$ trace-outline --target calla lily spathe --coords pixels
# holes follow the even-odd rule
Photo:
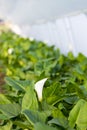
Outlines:
[[[14,50],[13,48],[9,48],[8,50],[8,54],[12,54]]]
[[[36,93],[37,92],[38,99],[41,103],[42,99],[42,94],[43,88],[45,83],[48,78],[45,78],[41,80],[37,82],[36,81],[35,88]]]

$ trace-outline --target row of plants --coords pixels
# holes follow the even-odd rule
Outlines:
[[[80,53],[75,57],[70,51],[67,55],[61,54],[60,50],[55,48],[54,46],[49,46],[42,42],[41,41],[31,40],[27,38],[23,38],[11,32],[6,33],[4,32],[0,34],[0,73],[5,75],[4,80],[4,84],[0,86],[4,90],[0,92],[0,130],[87,130],[87,57]]]

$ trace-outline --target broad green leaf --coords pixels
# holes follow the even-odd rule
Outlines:
[[[70,127],[74,128],[75,124],[76,124],[78,128],[81,128],[81,130],[85,129],[84,130],[87,128],[87,115],[86,117],[87,109],[87,102],[85,100],[81,99],[81,101],[80,99],[71,111],[70,112],[69,116],[68,120],[69,118],[69,123]]]
[[[86,89],[83,85],[79,85],[78,92],[79,97],[85,99],[87,99],[87,90]]]
[[[5,78],[6,83],[12,87],[17,90],[25,91],[25,90],[24,86],[17,81],[14,80],[8,77]]]
[[[70,112],[68,120],[69,120],[69,125],[73,128],[74,127],[78,117],[79,112],[85,101],[83,100],[79,100],[72,110]]]
[[[59,129],[55,128],[49,126],[45,124],[40,123],[36,123],[34,126],[34,130],[57,130]]]
[[[51,126],[52,124],[55,125],[59,126],[66,129],[67,127],[68,129],[68,121],[63,120],[65,119],[59,118],[54,118],[48,122]]]
[[[20,105],[15,103],[16,104],[0,104],[0,112],[2,112],[2,114],[6,116],[7,118],[8,116],[8,119],[15,117],[19,115],[21,110]]]
[[[84,55],[81,53],[79,53],[77,57],[77,60],[80,62],[84,61],[86,59],[85,55]]]
[[[54,60],[54,58],[48,58],[50,59],[46,58],[48,59],[44,59],[37,62],[35,66],[35,73],[37,73],[39,75],[44,72],[45,72],[46,75],[49,75],[49,71],[50,72],[52,68],[54,68],[57,63],[57,60]]]
[[[86,116],[87,112],[87,102],[86,102],[82,105],[84,106],[79,106],[81,107],[80,110],[76,123],[79,128],[81,128],[81,130],[84,130],[82,129],[86,130],[87,128],[87,114]]]
[[[14,80],[16,81],[26,89],[26,87],[30,85],[32,82],[29,80]]]
[[[47,102],[48,103],[52,105],[54,105],[64,99],[66,91],[66,89],[63,89],[60,83],[59,82],[56,82],[52,83],[49,87],[45,88],[43,92],[45,92],[43,94],[45,99]]]
[[[11,130],[12,128],[12,122],[10,120],[6,125],[2,126],[0,126],[0,130]]]
[[[70,60],[74,60],[75,59],[73,53],[71,52],[68,53],[68,57]]]
[[[0,104],[10,104],[11,103],[4,94],[0,94]]]
[[[23,113],[29,122],[33,125],[38,122],[45,122],[47,117],[48,117],[48,114],[46,112],[42,112],[29,110],[25,110],[21,113]]]
[[[32,86],[29,86],[26,90],[26,92],[22,100],[22,110],[28,109],[28,110],[32,109],[30,110],[37,110],[38,108],[38,103],[37,99],[36,94]]]
[[[24,130],[32,129],[31,123],[30,125],[29,122],[25,122],[18,120],[20,121],[14,121],[13,124],[18,126],[19,127]]]
[[[68,126],[68,120],[67,119],[59,109],[54,109],[52,112],[53,119],[48,122],[50,124],[54,124],[64,127],[62,128],[67,128]]]
[[[37,62],[37,64],[35,66],[35,74],[36,72],[39,76],[44,70],[43,62]]]
[[[7,120],[8,118],[9,117],[3,114],[0,114],[0,120]]]

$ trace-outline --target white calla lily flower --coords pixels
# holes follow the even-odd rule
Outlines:
[[[8,54],[12,54],[14,50],[13,48],[9,48],[8,50]]]
[[[37,92],[38,99],[41,103],[42,99],[42,95],[43,87],[45,83],[48,78],[45,78],[41,80],[37,82],[36,81],[35,88],[36,93]]]
[[[35,39],[32,37],[29,38],[31,42],[32,41]]]

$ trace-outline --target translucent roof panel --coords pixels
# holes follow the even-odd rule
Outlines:
[[[11,20],[13,22],[17,24],[29,24],[40,23],[46,21],[54,20],[58,18],[59,17],[69,14],[73,13],[87,9],[87,0],[0,0],[0,16],[5,19]]]
[[[35,24],[31,26],[27,25],[22,26],[21,31],[21,35],[24,36],[30,37],[36,39],[36,40],[40,40],[45,42],[49,45],[54,45],[59,48],[60,48],[61,52],[65,54],[69,51],[71,51],[76,55],[80,52],[81,52],[86,55],[87,55],[87,15],[84,13],[79,13],[75,15],[66,16],[62,18],[57,19],[54,21],[49,22],[41,24]]]

